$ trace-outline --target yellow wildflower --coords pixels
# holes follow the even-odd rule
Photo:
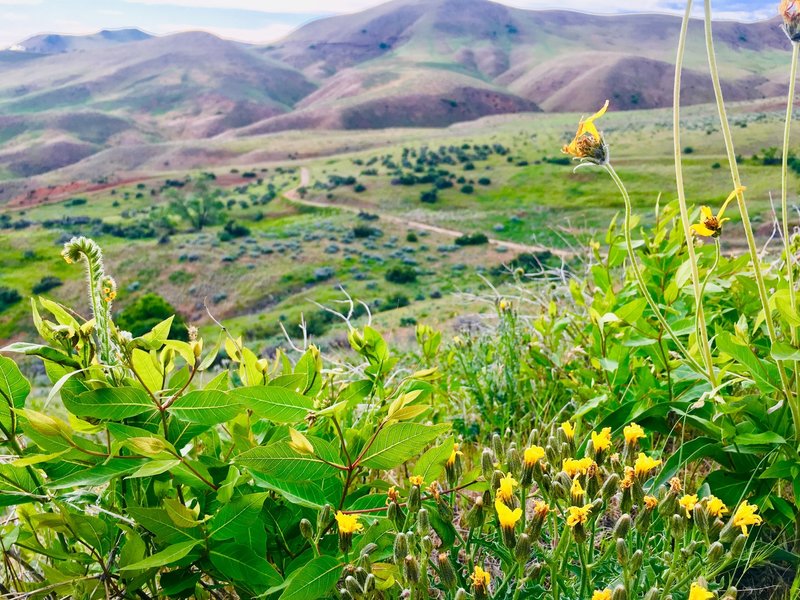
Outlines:
[[[592,431],[591,436],[593,446],[596,452],[601,452],[607,449],[611,446],[611,427],[605,427],[598,433]]]
[[[707,507],[709,514],[715,517],[720,517],[724,514],[728,513],[729,510],[722,500],[712,495],[707,497]]]
[[[674,477],[669,480],[670,487],[670,491],[676,493],[682,491],[682,485],[680,480],[678,477]]]
[[[607,588],[603,590],[595,590],[592,596],[592,600],[612,600],[612,593],[610,589]]]
[[[723,222],[730,220],[723,217],[725,211],[730,202],[740,193],[744,191],[745,187],[737,187],[726,199],[717,215],[714,215],[708,206],[701,206],[701,219],[700,223],[694,224],[690,227],[696,234],[707,237],[717,237],[721,234]]]
[[[525,450],[523,455],[525,464],[529,466],[532,466],[545,457],[545,450],[540,446],[533,445]]]
[[[629,445],[635,445],[639,439],[642,439],[646,437],[646,435],[642,427],[633,422],[626,426],[623,430],[625,442]]]
[[[643,499],[644,504],[646,508],[651,510],[656,508],[658,504],[658,500],[655,496],[649,495],[645,495]]]
[[[709,600],[714,598],[714,595],[706,589],[700,585],[696,583],[692,583],[690,587],[690,591],[689,595],[688,600]]]
[[[593,122],[605,114],[609,104],[608,99],[602,108],[593,115],[579,122],[578,129],[574,138],[569,144],[562,147],[562,152],[579,159],[586,159],[599,164],[605,163],[608,157],[607,149],[603,138],[596,126]]]
[[[335,516],[340,534],[350,534],[362,531],[364,525],[360,523],[357,515],[349,515],[342,512],[338,511]]]
[[[474,587],[481,589],[488,589],[490,582],[490,574],[482,569],[479,565],[474,566],[474,571],[470,578]]]
[[[648,473],[662,464],[661,460],[650,457],[641,452],[640,452],[634,464],[635,475],[642,477],[648,475]]]
[[[694,508],[694,506],[698,503],[698,499],[697,495],[693,494],[692,495],[686,494],[680,498],[678,502],[680,506],[684,508],[686,512],[686,515],[689,519],[691,516],[691,512]]]
[[[412,485],[421,486],[424,482],[424,478],[421,476],[417,475],[413,475],[409,477],[409,481]]]
[[[454,443],[452,452],[448,459],[446,465],[452,467],[455,463],[458,455],[462,457],[463,453],[459,448],[459,443]]]
[[[799,12],[796,0],[781,0],[779,7],[780,14],[783,20],[784,30],[786,34],[792,42],[800,42],[800,10]]]
[[[391,486],[387,491],[387,501],[386,499],[387,504],[398,502],[399,498],[399,494],[395,486]]]
[[[584,476],[594,464],[594,462],[591,458],[586,457],[579,459],[568,458],[563,460],[563,469],[571,478],[580,473]]]
[[[566,421],[561,424],[561,428],[568,440],[572,440],[574,438],[575,430],[573,426],[569,421]]]
[[[541,500],[535,500],[533,508],[534,515],[538,516],[543,518],[549,513],[550,507],[545,501]]]
[[[576,477],[573,481],[571,488],[571,495],[573,502],[578,502],[582,501],[585,491],[582,487],[578,478]]]
[[[579,524],[584,524],[586,523],[591,512],[592,504],[587,504],[582,507],[572,506],[568,507],[569,514],[566,521],[568,526],[573,527]]]
[[[633,485],[634,481],[634,476],[635,472],[634,468],[629,466],[624,466],[624,476],[619,486],[623,489],[629,489]]]
[[[513,529],[522,516],[522,512],[521,508],[511,509],[500,500],[498,498],[495,502],[495,507],[501,527],[508,529]]]
[[[741,530],[744,535],[748,534],[747,527],[749,525],[760,525],[763,521],[762,517],[756,514],[755,514],[759,507],[749,504],[745,500],[737,509],[733,516],[733,525],[736,527],[741,527]]]
[[[511,502],[514,497],[514,488],[520,484],[513,478],[512,473],[507,473],[500,481],[499,487],[497,491],[497,497],[505,502]]]

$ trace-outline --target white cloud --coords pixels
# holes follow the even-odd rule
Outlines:
[[[127,0],[132,3],[156,5],[160,4],[178,6],[251,10],[261,12],[287,14],[294,13],[318,14],[323,12],[340,13],[354,12],[381,4],[381,0],[337,0],[333,1],[317,0],[293,0],[287,4],[286,0]]]

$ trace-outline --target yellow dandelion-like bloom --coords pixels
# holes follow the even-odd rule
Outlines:
[[[562,468],[571,478],[578,474],[586,475],[595,463],[591,458],[585,457],[580,459],[568,458],[563,460]]]
[[[646,435],[642,427],[636,423],[632,422],[628,426],[624,427],[623,431],[625,442],[629,445],[633,445],[637,443],[639,439],[642,439],[646,437]]]
[[[582,487],[578,478],[575,478],[572,483],[571,490],[571,495],[573,499],[581,500],[586,491]]]
[[[399,498],[399,494],[395,486],[391,486],[387,491],[387,505],[394,502],[398,502]]]
[[[424,478],[421,476],[417,475],[413,475],[409,477],[409,481],[412,485],[421,486],[424,482]]]
[[[623,489],[629,489],[633,485],[634,481],[634,476],[635,472],[634,468],[629,466],[624,466],[624,476],[619,486]]]
[[[758,509],[758,506],[750,504],[745,500],[737,509],[733,516],[733,525],[736,527],[740,527],[743,534],[748,535],[747,525],[758,525],[762,524],[763,520],[761,516],[755,514]]]
[[[463,452],[459,448],[459,443],[454,443],[452,452],[450,456],[447,461],[447,466],[452,467],[455,463],[457,456],[462,456]]]
[[[587,504],[582,507],[572,506],[568,507],[569,514],[566,521],[568,526],[573,527],[579,524],[583,524],[587,523],[589,515],[590,515],[592,506],[591,504]]]
[[[698,503],[698,498],[696,494],[686,494],[680,498],[678,502],[680,506],[685,509],[687,518],[691,518],[691,512],[696,504]]]
[[[490,582],[490,575],[487,571],[483,570],[480,566],[476,565],[474,568],[474,572],[470,576],[473,586],[478,589],[488,589]]]
[[[568,440],[574,439],[575,431],[574,426],[568,421],[566,421],[561,424],[561,428]]]
[[[655,496],[649,495],[645,495],[643,499],[644,504],[646,508],[651,510],[656,508],[658,504],[658,500]]]
[[[364,525],[360,523],[357,515],[349,515],[342,512],[338,511],[335,516],[340,534],[350,534],[362,531]]]
[[[714,598],[713,593],[709,592],[706,588],[696,583],[692,583],[690,587],[690,591],[689,595],[688,600],[709,600]]]
[[[662,460],[649,457],[640,451],[634,463],[634,467],[635,475],[639,477],[647,476],[650,472],[662,464]]]
[[[543,447],[534,445],[525,450],[523,455],[524,461],[527,466],[532,466],[545,457],[545,451]]]
[[[781,0],[779,7],[779,12],[784,24],[784,30],[786,34],[792,42],[800,42],[800,13],[796,0]]]
[[[611,427],[607,427],[602,429],[599,433],[593,431],[591,434],[592,443],[595,451],[600,452],[608,449],[611,445]]]
[[[592,600],[612,600],[612,591],[607,588],[602,590],[595,590],[592,596]]]
[[[720,517],[724,514],[728,513],[729,510],[722,500],[712,495],[707,497],[707,509],[710,515],[716,517]]]
[[[578,159],[586,159],[601,164],[606,162],[608,157],[605,142],[594,122],[604,115],[609,105],[608,99],[602,108],[591,116],[579,122],[578,129],[574,138],[569,144],[562,147],[562,152]]]
[[[535,515],[541,517],[545,517],[549,513],[550,507],[545,501],[541,500],[536,500],[533,507],[533,511]]]
[[[676,493],[680,492],[683,488],[680,479],[677,477],[672,477],[669,481],[670,487],[670,491]]]
[[[495,502],[495,507],[501,527],[507,529],[513,529],[521,518],[522,514],[521,508],[511,509],[498,499]]]
[[[508,473],[502,478],[501,478],[497,492],[497,497],[504,502],[511,502],[514,497],[514,488],[520,484],[513,478],[512,473]]]
[[[740,193],[746,188],[738,186],[726,199],[717,215],[714,215],[708,206],[701,206],[701,222],[694,224],[690,227],[696,234],[707,237],[717,237],[721,234],[723,222],[730,220],[723,217],[725,211],[730,202]]]

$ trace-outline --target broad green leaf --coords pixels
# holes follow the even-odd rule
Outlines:
[[[771,353],[772,357],[778,360],[800,360],[800,349],[794,347],[787,343],[779,341],[772,345]]]
[[[444,469],[445,463],[453,451],[454,437],[449,437],[440,445],[431,448],[424,453],[422,455],[416,463],[413,470],[413,475],[422,476],[426,483],[439,479],[441,473]]]
[[[163,501],[163,506],[171,520],[177,527],[184,528],[193,528],[198,526],[202,523],[197,519],[197,513],[183,504],[178,498],[168,498]]]
[[[74,398],[64,398],[64,403],[68,410],[77,416],[103,419],[120,420],[140,415],[149,412],[155,412],[155,407],[151,399],[143,389],[131,387],[120,387],[118,388],[102,388],[85,392]]]
[[[199,390],[190,392],[176,400],[170,408],[170,412],[182,420],[205,425],[215,425],[226,422],[235,417],[243,408],[225,392],[214,390]]]
[[[316,600],[326,597],[334,587],[341,576],[342,564],[335,558],[324,555],[314,559],[294,573],[289,584],[280,597],[280,600]]]
[[[786,439],[774,432],[768,431],[757,433],[746,433],[735,436],[733,440],[734,445],[742,445],[746,446],[759,445],[781,445],[786,443]]]
[[[260,592],[268,588],[281,585],[284,581],[273,565],[257,554],[248,546],[236,543],[227,543],[212,548],[209,554],[210,559],[214,567],[218,569],[223,576],[232,582]]]
[[[255,386],[236,389],[230,392],[233,399],[239,402],[252,411],[257,417],[267,419],[275,423],[292,424],[302,422],[309,413],[313,411],[314,405],[312,399],[285,388],[271,385],[272,386]]]
[[[365,454],[361,462],[366,467],[378,469],[392,469],[402,464],[413,457],[419,455],[423,447],[441,434],[449,430],[449,425],[424,425],[413,423],[397,423],[385,427],[376,437],[372,445]]]
[[[0,506],[9,506],[30,501],[33,499],[30,495],[38,493],[35,482],[26,468],[0,464]]]
[[[123,567],[121,570],[142,570],[161,567],[177,562],[187,556],[200,542],[200,540],[192,540],[171,545],[145,559]]]
[[[169,460],[155,460],[148,462],[143,465],[136,471],[127,477],[129,479],[151,477],[164,473],[176,467],[181,464],[181,461],[176,459]]]
[[[235,463],[249,469],[268,474],[272,477],[289,481],[305,481],[334,476],[339,470],[326,463],[315,455],[299,455],[285,440],[265,446],[259,446],[241,454],[234,459]],[[317,438],[309,438],[314,446],[316,452],[329,462],[335,462],[339,460],[336,451],[327,441]]]
[[[75,368],[80,368],[80,363],[75,359],[71,357],[59,350],[45,345],[20,342],[16,342],[6,346],[1,349],[3,351],[23,354],[29,356],[36,356],[53,362],[60,365],[69,366]]]
[[[162,347],[168,338],[172,323],[174,319],[174,314],[158,324],[147,333],[136,339],[146,345],[148,349],[156,350]]]
[[[242,535],[256,522],[264,502],[269,495],[268,493],[257,493],[240,497],[223,506],[211,520],[209,524],[210,538],[217,540],[237,539]]]
[[[148,508],[131,506],[127,508],[128,515],[136,521],[139,526],[153,533],[160,542],[170,544],[192,540],[198,540],[202,537],[199,528],[184,529],[176,527],[165,510],[161,508]]]
[[[746,345],[739,341],[730,334],[726,332],[717,336],[716,345],[721,351],[731,356],[744,369],[745,373],[751,377],[762,392],[769,393],[780,391],[779,376],[776,366],[759,357]]]
[[[30,391],[30,385],[22,374],[14,361],[6,357],[0,356],[0,425],[4,430],[13,435],[12,429],[16,423],[13,414],[13,409],[23,408],[27,397]]]
[[[82,469],[74,473],[48,483],[47,487],[54,490],[63,489],[74,487],[91,487],[103,485],[107,483],[117,476],[128,474],[138,470],[145,462],[140,459],[123,459],[112,459],[106,462],[87,469]]]
[[[134,349],[132,355],[133,366],[138,377],[148,390],[153,393],[160,392],[164,386],[164,374],[158,359],[154,357],[148,352],[138,349]]]

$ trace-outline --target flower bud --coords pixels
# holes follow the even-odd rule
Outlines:
[[[363,588],[367,579],[368,573],[365,569],[361,567],[357,567],[355,570],[355,577],[359,584]]]
[[[481,467],[483,476],[486,481],[491,481],[495,468],[494,466],[495,460],[491,450],[488,448],[484,448],[481,457]]]
[[[531,555],[532,545],[531,539],[527,534],[523,533],[518,537],[514,552],[515,557],[519,563],[523,564],[527,562]]]
[[[405,533],[400,532],[395,536],[393,552],[396,563],[404,558],[408,554],[409,550],[409,546],[407,537]]]
[[[366,595],[372,594],[376,588],[376,578],[374,574],[368,573],[365,581],[363,587]]]
[[[430,531],[431,527],[430,522],[430,518],[427,509],[421,507],[417,515],[417,532],[422,536],[427,535]]]
[[[351,596],[355,598],[359,598],[363,595],[364,591],[360,584],[358,582],[355,577],[351,576],[345,577],[345,587]]]
[[[637,572],[641,567],[643,560],[643,552],[640,548],[631,555],[630,562],[630,568],[632,572]]]
[[[730,550],[732,557],[736,558],[740,557],[745,547],[747,536],[743,534],[739,534],[734,540],[731,546],[731,550]]]
[[[697,541],[692,541],[687,545],[681,548],[681,554],[684,560],[688,561],[694,553],[697,547]]]
[[[674,538],[680,538],[684,534],[685,530],[685,519],[682,515],[678,514],[673,514],[671,521],[671,532]]]
[[[525,575],[528,580],[533,581],[539,581],[542,575],[544,568],[544,564],[535,560],[528,568]]]
[[[441,551],[437,558],[440,579],[443,585],[449,590],[453,590],[457,584],[457,576],[449,557],[447,553]]]
[[[651,587],[644,596],[644,600],[659,600],[660,594],[660,590],[656,587]]]
[[[317,530],[322,531],[326,529],[333,519],[333,510],[331,504],[325,504],[321,512],[319,513],[317,521]]]
[[[469,529],[481,527],[485,521],[485,513],[484,506],[485,506],[483,498],[479,496],[471,508],[467,512],[464,517],[464,523]]]
[[[678,506],[677,501],[677,496],[675,492],[669,491],[660,502],[658,508],[659,515],[666,518],[670,515],[674,514]]]
[[[307,519],[303,518],[300,522],[299,526],[301,534],[305,539],[310,541],[313,540],[314,535],[313,528],[311,522]]]
[[[708,513],[704,505],[698,502],[693,508],[693,519],[696,525],[701,532],[706,533],[709,528],[709,524]]]
[[[612,536],[618,538],[622,538],[626,537],[631,527],[631,518],[629,514],[624,514],[619,517],[612,531]]]
[[[604,502],[601,498],[597,498],[591,503],[592,507],[591,511],[593,515],[594,514],[599,514],[601,510],[602,510],[604,506]]]
[[[624,586],[620,584],[615,587],[612,593],[612,600],[627,600],[627,592]]]
[[[468,596],[466,590],[462,588],[459,588],[456,593],[455,596],[454,600],[467,600]]]
[[[499,434],[495,433],[492,437],[492,449],[494,454],[498,461],[502,461],[504,454],[504,450],[502,442],[502,439]]]
[[[403,575],[405,580],[412,583],[418,583],[420,578],[420,568],[419,563],[414,555],[408,554],[403,561]]]
[[[387,507],[387,519],[395,524],[396,527],[398,528],[402,527],[403,518],[398,505],[396,502],[390,502]]]
[[[490,479],[491,483],[490,486],[492,490],[497,490],[500,486],[500,480],[505,476],[502,472],[498,470],[494,470]]]
[[[602,499],[607,503],[611,497],[615,494],[619,486],[619,477],[615,472],[607,477],[605,481],[602,486],[600,491]]]
[[[429,535],[425,535],[421,540],[421,544],[422,548],[426,555],[430,555],[433,550],[434,546],[432,539]]]
[[[718,561],[722,556],[724,552],[724,547],[720,542],[716,541],[717,542],[712,543],[708,549],[707,555],[709,563],[714,563]]]
[[[338,589],[341,600],[355,600],[352,595],[348,592],[346,588],[342,588]]]
[[[506,461],[509,469],[512,473],[517,475],[521,473],[522,469],[522,462],[520,454],[518,450],[515,446],[509,447],[506,457]]]
[[[539,432],[537,428],[533,428],[530,433],[527,442],[527,446],[530,446],[535,445],[539,438]]]
[[[556,440],[556,439],[550,436],[548,443],[545,447],[546,456],[548,461],[551,465],[559,465],[561,462],[560,444]],[[568,455],[566,452],[564,455]]]
[[[620,564],[624,566],[628,564],[628,549],[624,538],[617,538],[616,543],[616,552],[617,558]]]
[[[413,514],[420,510],[421,504],[421,490],[419,485],[412,485],[409,491],[407,503],[407,506],[409,513]]]
[[[738,591],[735,586],[730,586],[726,591],[724,596],[720,600],[737,600]]]

